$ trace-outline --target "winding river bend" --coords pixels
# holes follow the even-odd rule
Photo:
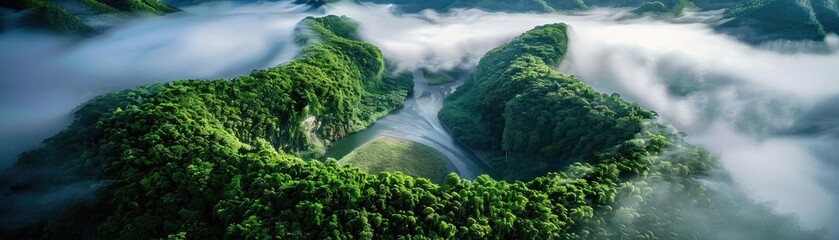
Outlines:
[[[429,86],[421,71],[415,71],[413,93],[406,100],[402,108],[393,112],[378,120],[366,130],[350,135],[333,143],[324,156],[339,159],[348,154],[360,146],[380,136],[387,136],[411,141],[425,145],[437,150],[446,157],[446,164],[449,170],[455,172],[464,178],[473,179],[482,174],[488,174],[495,177],[495,173],[470,150],[458,142],[454,138],[442,124],[438,118],[438,112],[442,107],[443,101],[448,94],[454,92],[456,88],[463,84],[465,77],[460,77],[456,83],[433,86]]]

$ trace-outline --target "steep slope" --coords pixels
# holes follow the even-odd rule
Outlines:
[[[794,40],[822,40],[826,34],[826,29],[821,23],[822,19],[833,27],[836,15],[836,10],[831,11],[827,4],[820,4],[818,9],[821,14],[817,14],[812,4],[819,1],[779,0],[753,0],[726,9],[724,16],[730,20],[718,26],[718,30],[725,32],[741,40],[752,43],[758,43],[773,40],[783,39]]]
[[[535,190],[547,192],[550,200],[576,196],[576,201],[564,199],[563,207],[572,206],[572,238],[595,239],[822,239],[825,232],[808,232],[796,224],[794,218],[775,215],[769,207],[751,202],[748,197],[734,189],[731,181],[720,169],[719,163],[705,151],[684,142],[680,133],[656,121],[654,114],[621,100],[617,94],[608,95],[597,93],[573,77],[555,72],[551,66],[558,65],[565,53],[567,41],[564,24],[539,27],[486,54],[469,80],[454,94],[447,99],[440,117],[451,129],[459,141],[481,152],[502,177],[510,180],[531,179],[527,184]],[[570,181],[581,185],[564,185]]]
[[[298,59],[272,69],[254,71],[251,75],[216,81],[190,80],[145,86],[99,97],[89,102],[76,113],[76,121],[65,131],[45,141],[47,147],[22,154],[19,161],[3,174],[3,188],[12,195],[60,191],[63,186],[81,182],[113,182],[102,201],[92,206],[104,215],[91,216],[101,223],[98,233],[107,238],[128,234],[143,240],[171,226],[158,221],[135,223],[130,222],[157,219],[175,220],[169,214],[178,212],[194,214],[190,219],[176,218],[192,227],[207,226],[202,216],[213,212],[212,205],[199,204],[192,199],[204,197],[203,202],[218,198],[232,174],[249,165],[240,158],[255,149],[275,149],[303,156],[315,156],[323,153],[325,140],[333,140],[362,129],[401,104],[410,89],[410,75],[391,75],[386,73],[381,53],[372,45],[348,39],[355,35],[355,24],[343,17],[307,18],[298,32],[298,41],[307,47]],[[16,221],[8,227],[25,226],[30,222]],[[60,234],[69,229],[59,227],[48,234]],[[23,204],[16,209],[27,209],[26,201],[13,203]],[[131,207],[142,201],[143,209]],[[71,218],[86,218],[71,214]],[[24,233],[33,229],[25,227]]]
[[[706,152],[684,143],[678,134],[663,125],[643,119],[630,119],[633,133],[584,150],[596,153],[559,171],[524,182],[495,181],[484,175],[471,182],[450,174],[441,185],[399,173],[372,175],[328,161],[324,163],[299,159],[317,148],[318,139],[336,139],[360,128],[404,100],[407,80],[387,77],[380,52],[371,45],[352,40],[354,25],[345,18],[332,17],[305,19],[298,37],[305,51],[298,58],[286,64],[230,80],[193,80],[151,85],[99,97],[80,109],[72,126],[45,142],[44,148],[23,154],[13,168],[2,174],[4,197],[44,191],[49,199],[58,196],[61,185],[96,183],[103,187],[93,200],[74,203],[66,213],[28,226],[29,221],[14,221],[0,238],[19,239],[33,238],[174,239],[324,239],[329,238],[562,239],[619,238],[718,239],[716,233],[734,226],[750,230],[745,237],[771,236],[800,239],[819,237],[801,229],[791,220],[764,212],[746,212],[761,219],[757,222],[737,214],[749,206],[713,202],[714,194],[699,181],[718,165]],[[547,108],[556,103],[574,110],[591,107],[581,118],[608,121],[621,121],[611,109],[636,111],[625,115],[655,117],[613,96],[599,95],[575,79],[555,72],[547,64],[557,64],[566,50],[565,25],[540,26],[486,56],[479,67],[483,77],[507,76],[507,69],[520,72],[516,91],[545,100]],[[680,217],[679,207],[662,207],[658,210],[623,205],[626,198],[645,205],[655,199],[643,182],[659,179],[686,193],[684,204],[700,206],[718,221],[685,229],[693,223]],[[512,97],[509,109],[524,109],[526,101],[511,90],[498,97]],[[556,111],[554,120],[577,116],[579,111]],[[3,211],[27,208],[28,200]],[[563,142],[560,148],[576,148],[577,143]],[[472,78],[471,88],[478,87],[482,78]],[[612,224],[630,227],[612,228]]]
[[[839,1],[835,0],[812,0],[812,6],[814,13],[826,32],[839,33]]]
[[[558,170],[558,161],[570,162],[593,157],[596,152],[629,140],[640,131],[644,119],[651,119],[653,115],[637,106],[625,103],[616,95],[611,96],[598,93],[580,83],[577,79],[557,73],[548,66],[557,66],[566,52],[567,43],[564,26],[560,28],[538,28],[486,54],[473,74],[459,91],[448,98],[439,116],[450,128],[459,141],[477,150],[490,151],[489,162],[498,172],[513,179],[527,179]]]

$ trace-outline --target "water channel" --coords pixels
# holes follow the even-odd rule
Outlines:
[[[438,119],[438,112],[442,107],[445,97],[455,91],[457,87],[462,85],[466,77],[459,77],[457,82],[441,85],[429,86],[421,71],[414,71],[414,91],[406,100],[402,108],[393,112],[378,120],[366,130],[350,135],[333,143],[326,153],[326,157],[339,159],[348,154],[360,146],[379,137],[384,136],[407,140],[422,144],[437,150],[446,157],[446,166],[452,171],[467,179],[473,179],[482,174],[487,174],[495,176],[490,167],[483,163],[472,151],[456,141]]]

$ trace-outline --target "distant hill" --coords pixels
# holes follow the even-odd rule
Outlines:
[[[756,44],[773,40],[822,40],[828,33],[839,33],[839,5],[836,0],[499,0],[432,0],[428,1],[406,0],[355,0],[355,1],[398,5],[403,12],[416,12],[426,9],[441,11],[459,8],[476,8],[488,11],[507,12],[531,12],[546,13],[587,9],[595,7],[614,7],[633,8],[633,13],[641,15],[649,13],[666,16],[680,16],[685,9],[708,10],[724,10],[724,20],[715,28],[719,31],[731,35],[745,42]]]
[[[22,11],[26,13],[21,22],[25,26],[51,30],[59,33],[87,35],[96,32],[96,30],[83,21],[83,17],[101,14],[113,14],[117,15],[142,13],[151,14],[162,14],[180,11],[178,9],[155,0],[7,0],[0,2],[0,8],[5,8],[17,11]]]
[[[771,40],[785,39],[790,40],[822,40],[827,33],[839,33],[839,8],[837,8],[837,0],[817,0],[809,1],[787,0],[753,0],[732,6],[726,9],[724,15],[730,20],[718,26],[718,30],[729,34],[741,40],[752,43],[758,43]]]

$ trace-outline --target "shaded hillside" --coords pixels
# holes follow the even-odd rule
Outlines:
[[[554,171],[574,161],[594,157],[595,153],[618,145],[632,138],[641,131],[643,121],[653,118],[653,114],[621,100],[618,95],[599,94],[572,77],[555,72],[550,66],[557,66],[565,55],[567,44],[564,25],[562,28],[538,28],[486,54],[481,60],[477,68],[461,89],[448,98],[439,116],[450,128],[459,141],[472,148],[493,152],[490,163],[498,172],[513,179],[527,179]]]
[[[835,0],[819,0],[809,1],[787,0],[755,0],[739,4],[726,9],[724,15],[730,20],[718,26],[717,29],[744,41],[752,43],[758,43],[771,40],[785,39],[790,40],[822,40],[826,34],[839,32],[839,14]]]
[[[162,14],[175,12],[179,10],[156,0],[8,0],[0,3],[0,7],[18,11],[22,11],[26,13],[21,23],[25,26],[46,29],[60,33],[69,34],[80,34],[84,35],[93,33],[97,30],[84,22],[83,17],[101,14],[111,14],[118,15],[144,13],[147,14]]]
[[[405,0],[356,0],[362,2],[369,2],[383,4],[395,4],[406,12],[416,12],[426,9],[442,11],[459,8],[474,8],[497,12],[525,12],[546,13],[588,9],[592,7],[610,7],[633,8],[631,12],[639,15],[654,14],[663,17],[680,16],[685,9],[704,10],[723,10],[726,21],[721,23],[716,27],[719,31],[733,36],[748,43],[757,44],[773,40],[822,40],[827,33],[839,33],[839,5],[836,0],[814,0],[810,1],[788,0],[505,0],[501,1],[479,0],[439,0],[427,1]]]

